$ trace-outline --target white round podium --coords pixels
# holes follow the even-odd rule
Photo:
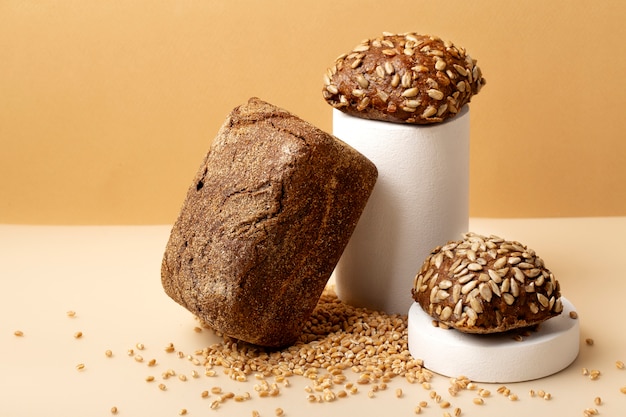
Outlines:
[[[408,314],[408,342],[409,350],[413,357],[424,361],[424,367],[436,373],[451,377],[466,376],[472,381],[488,383],[510,383],[538,379],[558,372],[570,365],[578,355],[580,334],[579,321],[570,317],[569,313],[575,309],[569,301],[561,297],[564,309],[561,314],[546,321],[528,335],[520,339],[509,333],[480,335],[463,333],[453,329],[445,329],[434,326],[432,317],[423,311],[419,304],[413,302]]]

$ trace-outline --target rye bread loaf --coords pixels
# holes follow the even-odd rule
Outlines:
[[[560,285],[550,270],[546,268],[543,260],[531,249],[516,241],[507,241],[496,236],[487,237],[468,232],[462,240],[450,242],[443,246],[435,248],[425,261],[415,280],[412,292],[413,297],[427,313],[440,323],[467,333],[496,333],[536,325],[562,312],[563,306],[560,297]]]
[[[480,90],[485,83],[481,70],[465,49],[437,37],[413,33],[395,34],[385,33],[380,37],[364,40],[349,52],[339,56],[324,76],[323,97],[331,106],[355,117],[392,122],[414,124],[428,124],[441,122],[455,116]]]
[[[317,302],[364,208],[377,178],[377,168],[362,155],[346,144],[286,111],[253,97],[249,102],[234,109],[223,123],[189,189],[181,211],[172,229],[162,263],[162,284],[167,294],[209,326],[224,334],[253,344],[276,347],[288,345],[296,340]]]

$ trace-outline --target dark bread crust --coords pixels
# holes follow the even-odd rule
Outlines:
[[[542,259],[531,249],[517,242],[504,240],[495,236],[489,237],[468,233],[463,240],[452,242],[437,248],[428,256],[415,279],[411,294],[424,310],[440,323],[467,333],[496,333],[536,325],[562,312],[563,308],[560,298],[560,287],[553,274],[546,268]]]
[[[255,344],[277,347],[295,342],[316,304],[355,226],[376,181],[377,171],[372,163],[354,149],[286,111],[253,97],[248,103],[233,110],[222,126],[192,183],[167,245],[162,264],[162,283],[166,293],[208,325],[226,335]]]
[[[485,82],[480,69],[464,49],[436,37],[412,33],[400,34],[385,34],[381,37],[364,41],[347,54],[341,55],[327,72],[323,92],[324,99],[333,107],[353,116],[368,119],[411,124],[427,124],[441,122],[454,116],[478,93]]]

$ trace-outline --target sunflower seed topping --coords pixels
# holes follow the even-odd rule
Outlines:
[[[502,277],[495,271],[491,269],[489,269],[488,272],[488,274],[491,280],[497,284],[500,284],[502,281]]]
[[[541,293],[537,293],[537,299],[542,306],[547,308],[549,305],[549,301],[547,297],[543,294]]]
[[[401,97],[406,97],[408,98],[417,96],[419,91],[417,87],[413,87],[406,90],[401,94],[403,96]]]
[[[435,63],[435,69],[439,71],[444,71],[447,65],[446,62],[442,59],[437,59]]]
[[[368,88],[369,84],[369,82],[363,75],[359,74],[358,74],[356,78],[356,80],[360,87],[364,89]]]
[[[517,242],[507,241],[496,236],[487,237],[467,232],[461,241],[450,242],[434,250],[424,263],[415,280],[413,291],[414,298],[444,327],[453,327],[469,333],[487,333],[503,331],[517,327],[537,324],[563,311],[559,285],[553,274],[545,268],[543,260],[537,256],[534,251]],[[515,306],[515,317],[507,317],[507,310]]]
[[[395,70],[395,69],[391,61],[385,61],[384,66],[384,70],[386,73],[386,74],[390,75],[394,74]]]
[[[436,100],[441,100],[444,98],[444,94],[440,91],[436,89],[428,89],[427,92],[428,96]]]
[[[504,293],[502,296],[503,299],[507,305],[511,305],[514,303],[515,299],[515,297],[509,293]]]
[[[407,88],[411,87],[412,81],[412,76],[410,72],[406,72],[402,75],[401,80],[402,87]]]

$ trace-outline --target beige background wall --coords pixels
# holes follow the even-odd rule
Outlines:
[[[228,111],[255,95],[289,110],[329,131],[331,124],[331,108],[321,99],[322,75],[335,58],[362,40],[385,31],[414,31],[438,35],[464,47],[478,60],[488,84],[472,102],[471,189],[471,215],[505,217],[581,216],[626,215],[626,41],[626,1],[529,0],[525,1],[482,0],[478,1],[363,0],[267,1],[218,0],[52,1],[5,0],[0,2],[0,223],[173,223],[193,174]]]

